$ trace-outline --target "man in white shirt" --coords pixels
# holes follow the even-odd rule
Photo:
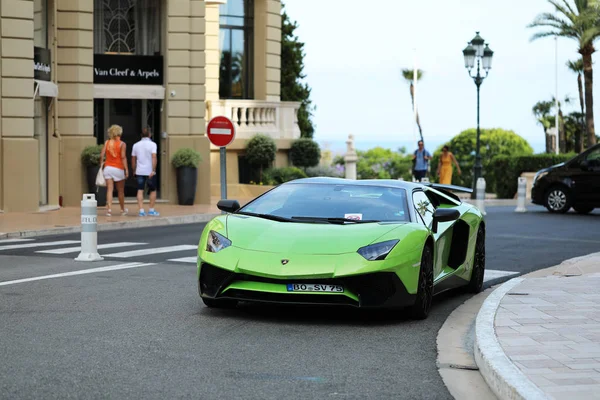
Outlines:
[[[133,145],[132,152],[132,161],[133,173],[136,178],[138,187],[137,198],[139,209],[139,216],[147,216],[143,207],[144,191],[147,185],[150,199],[150,208],[147,215],[158,217],[159,213],[155,211],[154,207],[156,199],[156,192],[157,188],[156,177],[157,155],[157,145],[150,139],[151,133],[151,129],[147,127],[142,130],[142,139]]]

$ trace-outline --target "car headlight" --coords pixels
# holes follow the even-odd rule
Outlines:
[[[366,259],[370,261],[380,260],[384,260],[390,252],[399,241],[400,240],[390,240],[370,245],[360,248],[357,252]]]
[[[232,245],[232,241],[228,239],[222,235],[214,231],[210,231],[208,237],[207,242],[206,251],[216,253]]]

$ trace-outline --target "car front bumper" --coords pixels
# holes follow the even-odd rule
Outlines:
[[[290,304],[321,305],[338,305],[362,308],[398,308],[414,305],[416,295],[409,293],[397,274],[390,272],[379,272],[329,279],[298,279],[282,278],[276,279],[246,274],[242,274],[216,267],[207,263],[201,263],[198,285],[199,295],[204,298],[217,299],[233,299],[241,301]],[[288,283],[305,283],[329,285],[340,285],[344,287],[344,293],[317,292],[287,292]]]

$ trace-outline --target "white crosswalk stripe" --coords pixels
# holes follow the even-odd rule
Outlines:
[[[73,247],[61,248],[49,250],[44,250],[36,251],[36,253],[53,254],[65,254],[79,252],[81,251],[81,246]],[[118,243],[101,244],[96,247],[100,250],[103,249],[122,247],[134,246],[143,245],[147,245],[148,243],[124,242],[120,242]]]
[[[157,254],[189,250],[197,250],[197,245],[177,245],[173,246],[169,246],[165,247],[136,250],[116,253],[102,255],[105,257],[128,258],[139,256],[147,256]]]
[[[196,264],[197,262],[197,257],[184,257],[182,258],[170,259],[166,261],[174,262],[187,263],[191,263]]]
[[[80,240],[62,240],[64,241],[46,242],[29,243],[23,244],[19,244],[0,246],[0,250],[9,250],[29,248],[40,247],[45,247],[56,246],[80,243]]]
[[[0,244],[5,243],[11,243],[26,242],[30,242],[34,240],[35,239],[2,239],[1,241],[0,239]]]

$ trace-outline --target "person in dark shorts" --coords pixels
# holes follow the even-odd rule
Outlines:
[[[418,149],[414,152],[413,157],[414,163],[413,171],[413,175],[418,182],[421,182],[423,178],[427,176],[429,161],[432,157],[430,153],[425,149],[423,141],[419,140],[418,145]]]
[[[139,210],[139,216],[159,216],[160,214],[154,210],[156,198],[157,183],[156,178],[157,154],[157,144],[150,139],[151,131],[148,126],[142,130],[142,139],[133,145],[132,152],[132,162],[133,172],[137,182],[137,198]],[[146,215],[143,205],[145,187],[148,189],[150,204],[149,212]]]

